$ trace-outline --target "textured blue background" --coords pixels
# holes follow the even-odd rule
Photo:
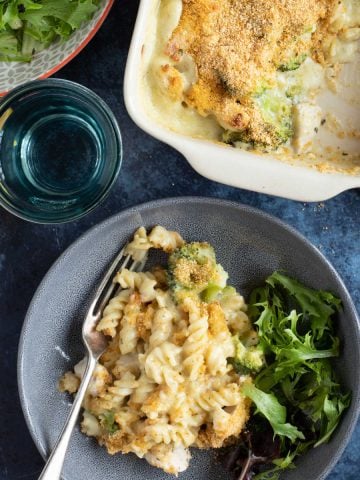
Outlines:
[[[20,220],[0,209],[0,363],[0,480],[35,480],[40,473],[43,463],[31,439],[24,422],[17,394],[16,369],[17,346],[24,315],[34,292],[43,276],[57,257],[82,233],[98,222],[126,207],[157,198],[184,195],[200,195],[218,197],[234,200],[259,208],[280,218],[298,229],[325,254],[342,276],[359,311],[360,300],[360,190],[346,192],[327,202],[314,204],[295,202],[227,187],[204,179],[194,172],[180,154],[169,147],[151,138],[136,127],[128,117],[123,103],[122,82],[127,53],[138,4],[136,0],[118,0],[101,30],[83,52],[57,75],[78,82],[91,88],[109,103],[117,117],[123,133],[124,149],[124,161],[120,176],[108,199],[92,213],[80,221],[58,226],[47,226],[35,225]],[[328,480],[357,480],[359,476],[360,424],[359,423],[346,450]]]

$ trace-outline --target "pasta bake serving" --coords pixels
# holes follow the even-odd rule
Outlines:
[[[108,347],[101,357],[86,393],[81,428],[84,433],[97,439],[110,454],[132,452],[152,465],[175,475],[189,467],[190,447],[205,449],[225,447],[232,450],[226,463],[229,469],[251,475],[260,466],[275,479],[279,470],[289,467],[296,456],[329,440],[350,400],[349,394],[343,391],[327,358],[339,355],[339,340],[336,336],[332,317],[340,306],[341,301],[329,292],[315,291],[278,272],[274,272],[266,281],[266,285],[252,290],[249,308],[234,287],[227,285],[228,275],[217,261],[214,250],[209,243],[199,241],[186,243],[178,233],[156,225],[149,234],[144,227],[138,229],[125,250],[136,260],[143,261],[149,249],[160,249],[168,254],[166,266],[156,266],[149,271],[136,273],[123,267],[114,278],[120,289],[105,308],[96,329],[109,339]],[[74,393],[78,390],[87,363],[85,358],[59,380],[59,390]],[[256,435],[261,438],[261,454],[252,447],[257,444]]]
[[[246,313],[244,299],[234,288],[226,286],[227,274],[216,261],[213,248],[207,243],[185,243],[180,235],[158,226],[148,235],[143,227],[139,229],[127,249],[136,260],[142,258],[150,248],[160,248],[169,254],[167,271],[159,267],[150,272],[136,273],[123,269],[115,278],[123,290],[109,302],[96,329],[112,339],[96,370],[84,404],[83,432],[98,439],[99,443],[105,445],[109,453],[132,452],[170,473],[176,474],[187,468],[190,458],[189,447],[207,448],[223,446],[230,439],[238,437],[249,416],[250,400],[242,394],[243,385],[252,381],[249,375],[238,376],[229,360],[235,356],[235,337],[242,340],[247,360],[261,367],[262,353],[256,350],[257,336]],[[85,369],[85,361],[81,361],[72,372],[65,373],[60,382],[60,389],[75,393]]]
[[[316,140],[324,129],[329,129],[340,138],[349,137],[351,145],[359,135],[359,128],[353,125],[341,126],[329,113],[328,105],[322,105],[319,95],[325,90],[336,91],[342,63],[353,63],[356,72],[358,41],[360,37],[360,2],[356,0],[161,0],[157,11],[156,38],[145,75],[145,82],[148,87],[152,112],[168,127],[178,132],[222,142],[244,149],[299,156],[310,153],[324,155],[317,146]],[[338,152],[359,161],[358,152],[350,148],[346,151]],[[355,96],[349,103],[357,102]],[[350,82],[356,83],[356,75]],[[332,98],[332,106],[338,103]]]

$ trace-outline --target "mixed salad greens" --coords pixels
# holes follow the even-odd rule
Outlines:
[[[257,328],[260,343],[253,348],[251,359],[244,357],[242,347],[236,349],[236,357],[231,361],[240,374],[253,373],[254,384],[245,386],[244,393],[253,400],[255,410],[239,445],[227,452],[225,462],[228,469],[236,472],[238,480],[265,480],[278,478],[282,469],[294,467],[293,460],[299,455],[328,441],[336,428],[343,412],[350,405],[350,393],[344,391],[340,385],[330,359],[339,355],[339,339],[335,334],[334,315],[341,307],[341,300],[329,292],[313,290],[279,272],[274,272],[266,281],[265,286],[253,290],[250,297],[249,315]],[[263,365],[258,364],[263,355]]]
[[[57,39],[67,40],[72,33],[81,26],[83,22],[89,20],[98,8],[100,0],[0,0],[0,61],[11,61],[30,62],[34,54],[46,48]]]

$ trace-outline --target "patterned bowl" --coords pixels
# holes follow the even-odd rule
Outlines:
[[[115,0],[101,0],[99,9],[95,13],[92,19],[84,24],[82,27],[75,31],[71,37],[65,42],[55,42],[50,47],[35,55],[33,60],[29,63],[15,62],[0,62],[0,96],[4,95],[10,90],[19,85],[32,80],[46,78],[52,75],[73,59],[90,41],[99,29],[106,18]]]

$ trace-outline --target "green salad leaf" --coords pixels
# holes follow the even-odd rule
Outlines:
[[[293,301],[295,306],[304,314],[308,316],[311,324],[311,328],[316,338],[321,337],[326,329],[331,329],[331,316],[341,308],[341,300],[329,292],[325,292],[320,290],[315,290],[305,286],[296,280],[288,277],[280,272],[274,272],[265,282],[271,286],[273,292],[277,291],[281,298],[288,297],[288,301]]]
[[[261,391],[253,385],[248,384],[243,387],[243,393],[250,398],[255,404],[257,408],[257,411],[264,415],[271,425],[275,434],[285,436],[289,438],[293,443],[297,438],[304,439],[304,435],[294,426],[286,422],[286,408],[280,404],[275,395]]]
[[[316,447],[329,441],[339,422],[343,413],[350,404],[351,395],[343,389],[339,382],[331,359],[339,355],[339,339],[336,334],[335,323],[335,315],[341,308],[341,300],[329,292],[311,289],[280,272],[275,272],[266,279],[265,285],[252,291],[249,303],[249,314],[259,336],[259,346],[265,355],[265,366],[254,376],[254,385],[244,385],[244,394],[251,398],[255,406],[254,417],[260,416],[268,420],[275,435],[280,441],[281,446],[279,459],[270,458],[274,468],[262,472],[253,478],[260,480],[267,478],[277,478],[282,469],[291,467],[295,458],[312,447]]]
[[[59,39],[64,41],[86,21],[90,19],[99,6],[99,0],[0,0],[0,61],[31,61],[33,54],[46,48],[53,42]]]

